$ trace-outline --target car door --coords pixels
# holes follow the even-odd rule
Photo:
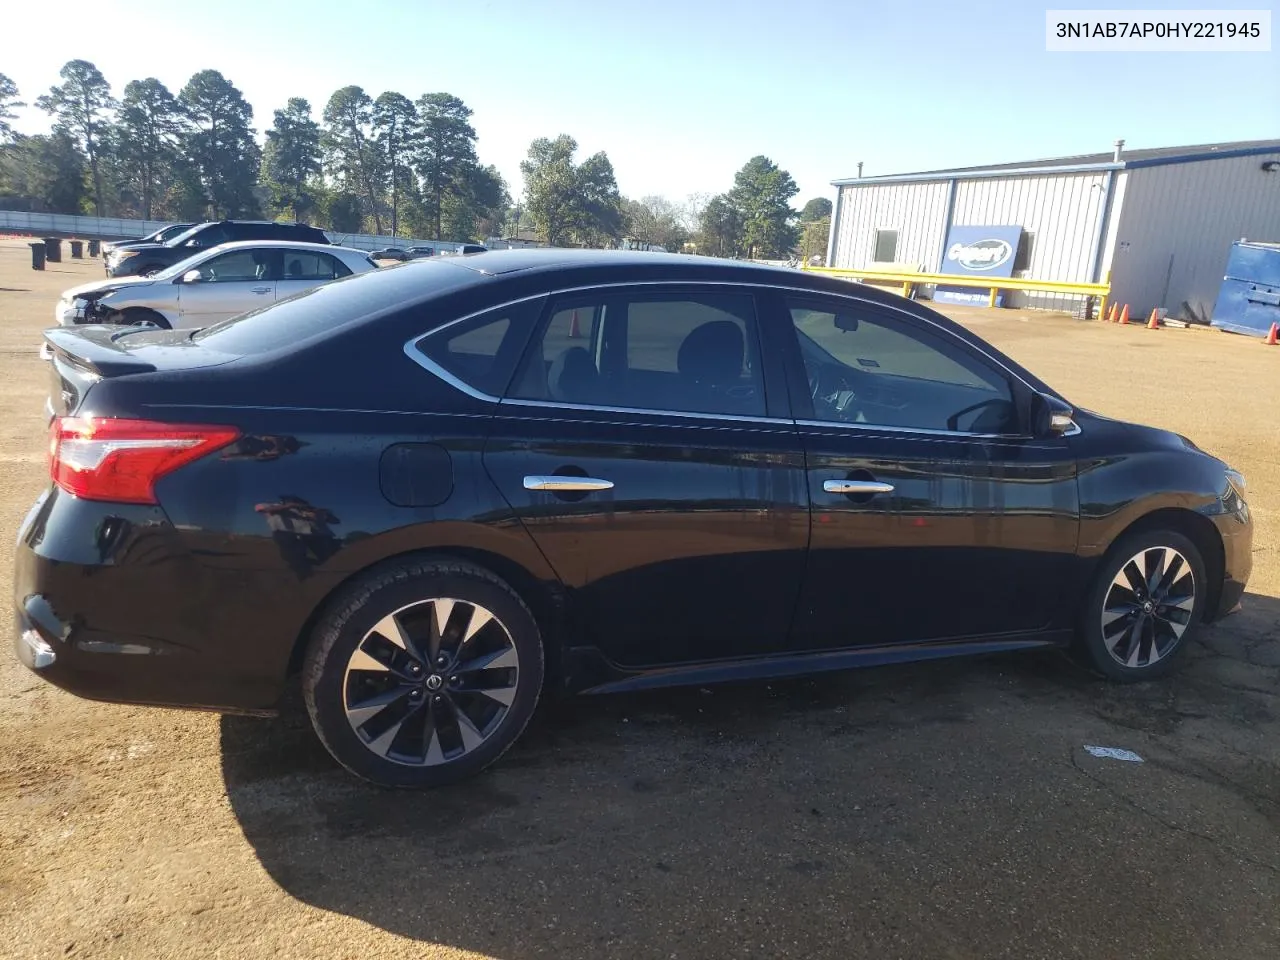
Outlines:
[[[249,248],[232,250],[210,258],[175,280],[179,293],[180,327],[202,327],[270,304],[275,301],[280,259],[279,250],[271,248]]]
[[[779,312],[789,336],[783,345],[806,458],[813,520],[807,573],[792,638],[798,649],[822,649],[1037,633],[1064,626],[1063,602],[1075,555],[1079,515],[1075,463],[1067,437],[1029,437],[1030,389],[1004,367],[944,329],[908,313],[854,298],[813,297],[799,293],[779,298]]]
[[[341,277],[349,275],[351,271],[332,255],[311,250],[284,248],[282,252],[282,265],[280,277],[276,285],[276,299],[283,299]]]
[[[781,367],[776,359],[761,363],[755,296],[744,288],[650,286],[604,288],[550,298],[522,365],[498,407],[483,456],[488,472],[559,577],[571,597],[570,645],[594,648],[618,666],[641,668],[783,651],[802,576],[808,536],[808,512],[802,450],[786,406]]]

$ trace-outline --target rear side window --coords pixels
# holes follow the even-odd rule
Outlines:
[[[191,339],[218,351],[234,355],[249,355],[268,352],[315,338],[400,306],[407,306],[484,281],[478,273],[441,261],[432,261],[408,266],[372,271],[322,285],[259,310],[229,319],[195,332]]]
[[[334,257],[326,254],[295,250],[284,250],[283,280],[330,280],[348,276],[352,272]]]
[[[539,316],[543,299],[539,298],[502,307],[451,325],[418,341],[417,346],[422,355],[451,377],[471,388],[489,396],[498,397],[504,392],[519,361],[532,330]]]

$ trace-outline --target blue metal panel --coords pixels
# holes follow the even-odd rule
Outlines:
[[[1233,243],[1222,285],[1214,308],[1211,325],[1229,331],[1257,336],[1265,336],[1273,323],[1280,323],[1280,244],[1239,241]]]

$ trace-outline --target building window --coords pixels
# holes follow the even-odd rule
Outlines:
[[[875,231],[873,261],[878,262],[895,262],[898,240],[898,230],[891,230],[878,229]]]
[[[1016,273],[1030,270],[1030,264],[1034,248],[1035,233],[1023,231],[1012,270]]]

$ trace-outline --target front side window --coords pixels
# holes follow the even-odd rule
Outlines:
[[[185,246],[190,247],[208,248],[226,242],[230,239],[229,233],[223,225],[219,224],[194,232],[189,239],[185,241]]]
[[[282,279],[291,280],[323,281],[331,280],[348,275],[351,271],[343,264],[330,255],[312,252],[284,250],[284,269]]]
[[[763,417],[766,409],[758,355],[754,298],[747,294],[663,294],[646,291],[637,293],[607,292],[561,300],[554,305],[513,386],[512,396],[520,399],[649,410]]]
[[[271,261],[274,253],[266,250],[239,250],[214,257],[198,266],[201,283],[247,282],[274,279]]]
[[[1017,433],[1018,420],[1011,382],[1005,373],[946,338],[860,306],[792,300],[787,304],[797,337],[816,420],[937,431],[994,434]]]

